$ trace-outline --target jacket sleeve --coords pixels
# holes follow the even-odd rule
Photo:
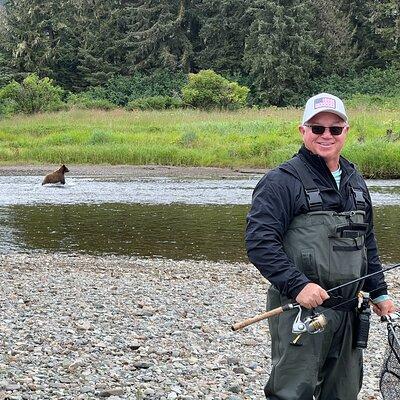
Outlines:
[[[376,239],[373,223],[373,215],[372,204],[369,192],[365,184],[365,192],[364,194],[366,198],[366,220],[369,224],[369,228],[366,237],[367,258],[368,264],[368,274],[378,271],[383,269],[379,257]],[[378,274],[365,280],[363,290],[367,292],[371,292],[371,298],[374,299],[381,295],[387,294],[387,286],[384,277],[384,273]]]
[[[273,170],[261,179],[253,192],[252,205],[247,217],[246,240],[246,247],[249,260],[256,266],[263,276],[279,290],[281,294],[294,299],[310,280],[301,272],[295,266],[283,250],[283,237],[295,214],[295,205],[302,191],[301,183],[294,178],[289,180],[286,173],[278,170]]]

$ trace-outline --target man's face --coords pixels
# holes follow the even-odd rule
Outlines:
[[[339,126],[344,128],[340,135],[332,135],[328,129],[325,129],[324,134],[313,134],[311,127],[303,125],[299,126],[299,130],[302,136],[305,147],[313,153],[323,158],[331,170],[335,170],[338,166],[339,156],[344,145],[349,127],[340,117],[335,114],[327,112],[321,112],[308,121],[305,125],[318,125],[326,127]]]

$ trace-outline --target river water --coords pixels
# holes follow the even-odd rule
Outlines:
[[[252,176],[242,179],[202,179],[103,177],[74,176],[69,178],[66,185],[41,185],[41,176],[0,176],[0,251],[4,253],[15,251],[23,252],[41,250],[69,253],[114,254],[147,257],[161,257],[173,259],[188,259],[222,261],[246,261],[244,242],[245,217],[250,205],[252,190],[261,176]],[[376,231],[382,260],[386,263],[400,262],[400,179],[367,181],[374,205]]]

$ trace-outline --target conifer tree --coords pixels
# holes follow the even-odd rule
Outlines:
[[[197,27],[195,19],[192,13],[194,0],[181,0],[173,2],[166,0],[138,0],[132,8],[134,21],[130,35],[132,46],[130,53],[130,60],[137,70],[149,70],[159,68],[163,68],[173,70],[182,70],[186,72],[190,72],[193,59],[193,38],[196,34]]]
[[[3,48],[0,51],[0,88],[4,86],[9,83],[12,79],[12,70],[9,61],[8,57]],[[5,11],[3,6],[1,2],[0,9],[0,39],[4,35],[5,27]],[[0,43],[0,47],[1,49],[1,41]]]
[[[353,31],[352,40],[358,55],[356,66],[359,71],[365,68],[374,67],[381,67],[384,65],[384,61],[379,58],[378,51],[379,36],[375,32],[371,19],[372,9],[372,3],[376,0],[355,0],[347,1],[343,0],[341,3],[341,9],[348,15]]]
[[[248,33],[248,28],[251,22],[249,16],[246,12],[250,2],[245,0],[203,0],[199,6],[201,18],[201,28],[199,34],[201,45],[195,57],[196,61],[196,66],[200,69],[206,69],[210,68],[219,72],[225,72],[227,75],[240,77],[244,75],[244,70],[243,59],[246,37]]]
[[[72,86],[76,76],[76,49],[77,43],[73,27],[70,20],[74,13],[70,3],[63,1],[50,0],[46,1],[42,0],[6,0],[4,19],[0,35],[0,50],[6,57],[14,78],[20,79],[33,72],[41,76],[48,76],[66,87]]]
[[[377,2],[372,2],[372,11],[370,19],[375,33],[379,36],[380,40],[377,51],[381,59],[385,60],[387,64],[393,63],[394,64],[400,65],[400,4],[399,0],[385,0]]]
[[[358,54],[353,39],[353,28],[350,22],[350,16],[340,8],[340,3],[334,2],[327,2],[323,0],[314,0],[314,5],[316,12],[316,16],[314,25],[316,41],[319,49],[316,55],[316,65],[313,72],[313,78],[318,78],[322,76],[336,75],[341,76],[348,74],[350,70],[353,71],[358,62]]]
[[[78,12],[76,16],[76,25],[80,26],[81,32],[81,42],[77,50],[78,68],[79,72],[82,76],[85,86],[98,86],[102,85],[114,75],[126,75],[130,69],[127,63],[127,55],[131,45],[128,39],[130,14],[130,9],[129,2],[122,0],[83,0],[78,7]]]
[[[38,69],[44,70],[44,73],[48,72],[46,67],[46,63],[51,57],[51,47],[50,42],[52,38],[52,30],[51,26],[48,22],[47,8],[42,8],[43,4],[40,1],[32,3],[27,0],[6,0],[5,7],[4,24],[2,27],[2,38],[1,42],[3,54],[7,55],[13,66],[18,72],[26,72],[35,71]]]
[[[256,103],[278,105],[299,104],[303,102],[304,93],[307,93],[310,77],[315,66],[318,47],[314,31],[313,31],[315,15],[311,0],[299,0],[275,1],[253,0],[248,11],[253,20],[251,24],[245,46],[245,61],[247,70],[253,81],[253,91]]]

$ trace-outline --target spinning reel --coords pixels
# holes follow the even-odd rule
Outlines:
[[[327,324],[326,317],[322,314],[315,313],[304,320],[302,320],[302,310],[300,305],[294,307],[299,310],[292,327],[292,333],[297,334],[301,334],[305,333],[314,334],[322,332]]]
[[[298,341],[303,333],[316,334],[322,332],[327,324],[327,318],[322,314],[314,313],[310,316],[309,316],[302,320],[302,310],[300,305],[297,305],[293,308],[298,308],[298,312],[293,324],[292,329],[292,333],[297,334],[296,338],[289,344],[296,346],[301,346]]]
[[[308,333],[313,334],[321,332],[325,329],[325,327],[328,322],[326,319],[324,314],[318,314],[316,313],[308,317],[302,322],[301,315],[301,306],[296,306],[299,310],[293,324],[292,328],[292,332],[297,334]]]

